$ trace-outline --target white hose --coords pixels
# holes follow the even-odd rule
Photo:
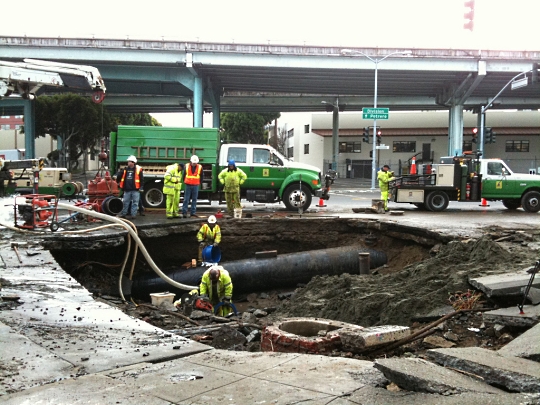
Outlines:
[[[58,208],[64,208],[69,210],[78,212],[111,222],[120,226],[127,230],[127,231],[135,241],[143,255],[152,269],[164,280],[169,284],[175,287],[183,290],[190,291],[198,288],[198,286],[191,286],[179,283],[170,278],[161,271],[152,259],[135,231],[125,222],[115,217],[67,204],[57,203]],[[20,231],[20,229],[6,225],[10,229]]]

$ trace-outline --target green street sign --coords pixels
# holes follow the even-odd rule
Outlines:
[[[389,117],[389,108],[363,108],[362,113],[363,111],[363,116],[362,114],[363,119],[378,119],[387,120]]]

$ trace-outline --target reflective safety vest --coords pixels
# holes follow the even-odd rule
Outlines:
[[[190,164],[189,163],[185,169],[186,171],[185,179],[184,181],[186,185],[199,185],[200,183],[200,178],[202,170],[202,165],[198,164],[196,166],[195,172],[192,171],[192,165]]]
[[[220,276],[217,282],[217,289],[219,301],[224,298],[232,299],[233,286],[231,278],[227,270],[220,268]],[[202,277],[200,287],[200,295],[208,295],[211,301],[214,297],[213,296],[212,282],[209,274],[211,270],[206,270]]]
[[[181,171],[179,171],[179,167],[177,163],[167,166],[166,171],[164,178],[163,193],[167,195],[174,195],[175,193],[180,191],[182,183]]]
[[[134,179],[135,187],[138,191],[140,188],[140,174],[142,170],[141,166],[136,165],[135,168],[135,177]],[[128,169],[126,168],[123,173],[119,186],[119,187],[123,189],[124,187],[124,183],[126,175]]]
[[[218,224],[215,225],[213,229],[210,228],[208,224],[204,224],[200,229],[197,235],[197,238],[198,242],[202,242],[204,240],[209,240],[218,243],[222,242],[221,241],[221,232],[220,228]]]

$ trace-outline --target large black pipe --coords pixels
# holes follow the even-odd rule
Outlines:
[[[369,249],[354,247],[335,248],[280,255],[274,258],[264,259],[248,259],[237,261],[220,263],[230,274],[234,288],[234,293],[241,293],[293,287],[300,283],[308,283],[314,275],[360,274],[359,265],[359,253],[366,252],[370,254],[370,269],[377,268],[387,263],[387,255],[383,252]],[[174,288],[155,274],[151,273],[134,278],[131,290],[133,297],[147,298],[150,293],[169,291],[180,295],[186,292]],[[198,286],[206,267],[198,267],[190,269],[179,269],[166,273],[168,277],[180,283]]]

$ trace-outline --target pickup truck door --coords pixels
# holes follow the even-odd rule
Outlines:
[[[286,175],[285,170],[283,166],[283,162],[271,162],[273,155],[269,149],[262,147],[245,147],[235,146],[229,148],[228,156],[228,160],[234,159],[237,166],[241,168],[247,175],[247,179],[241,188],[246,189],[279,189]]]
[[[286,172],[282,162],[269,149],[261,147],[254,147],[252,150],[252,162],[245,174],[249,177],[245,184],[250,188],[279,189],[283,181],[286,176]]]
[[[516,192],[515,187],[516,182],[512,180],[512,173],[503,162],[486,162],[486,169],[482,181],[482,197],[488,198],[490,197],[509,198],[513,197]]]

